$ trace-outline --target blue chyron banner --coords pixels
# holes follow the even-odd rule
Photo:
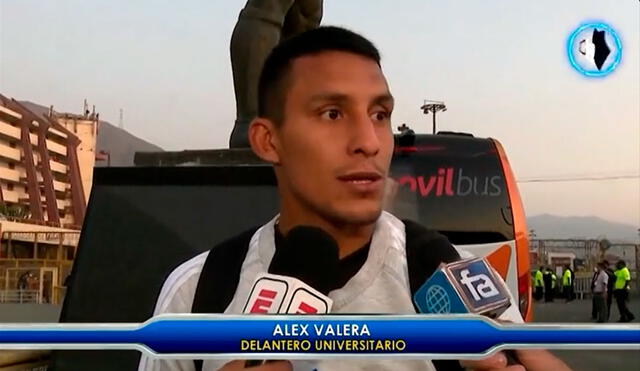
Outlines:
[[[284,355],[291,359],[343,355],[379,355],[388,358],[414,356],[445,357],[449,355],[484,355],[501,348],[529,348],[640,349],[640,325],[583,325],[499,324],[484,317],[469,315],[449,315],[445,316],[425,315],[392,316],[388,315],[355,316],[347,315],[302,316],[260,315],[243,316],[229,315],[162,315],[141,324],[58,324],[0,325],[0,349],[137,349],[159,356],[201,356],[205,358],[252,357],[280,357]]]

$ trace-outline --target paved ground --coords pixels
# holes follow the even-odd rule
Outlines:
[[[640,371],[640,350],[627,350],[623,351],[603,350],[559,350],[552,351],[572,367],[574,371]],[[555,323],[561,322],[582,323],[590,323],[591,305],[591,300],[578,300],[568,303],[558,300],[552,303],[535,303],[534,308],[534,322]],[[636,297],[631,300],[630,308],[636,319],[632,324],[640,327],[640,298]],[[614,302],[612,307],[611,322],[615,323],[620,317]]]
[[[0,304],[0,323],[4,323],[43,322],[58,322],[61,309],[61,306],[57,305],[41,304]]]

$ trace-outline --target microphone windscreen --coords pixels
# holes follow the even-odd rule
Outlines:
[[[297,278],[317,290],[326,295],[335,288],[337,279],[339,260],[339,252],[337,243],[334,238],[320,228],[308,226],[298,226],[291,229],[286,236],[282,244],[276,248],[276,251],[269,267],[269,273]]]

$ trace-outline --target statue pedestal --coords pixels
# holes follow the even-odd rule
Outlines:
[[[223,165],[227,166],[234,165],[269,165],[257,157],[251,149],[245,148],[241,149],[222,149],[200,150],[167,151],[165,152],[136,152],[134,159],[135,166],[157,167],[158,166],[208,166]]]

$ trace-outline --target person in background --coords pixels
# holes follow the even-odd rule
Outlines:
[[[596,318],[598,323],[603,323],[607,321],[608,316],[606,303],[607,291],[607,285],[609,277],[606,273],[606,266],[604,262],[601,262],[597,264],[596,277],[593,288],[593,299],[596,309]]]
[[[571,274],[571,300],[575,300],[576,296],[575,289],[575,274],[574,270],[570,267],[569,269]]]
[[[18,280],[17,287],[18,290],[23,291],[28,289],[28,284],[30,279],[33,275],[32,271],[27,271],[20,276]]]
[[[620,260],[616,265],[617,270],[614,272],[616,279],[614,286],[614,294],[620,315],[620,318],[618,322],[632,322],[636,317],[628,310],[627,303],[629,298],[630,282],[630,272],[623,260]]]
[[[541,265],[540,268],[534,271],[534,298],[536,301],[540,301],[543,297],[544,291],[544,285],[543,274],[542,272],[544,268]]]
[[[605,272],[608,276],[607,295],[607,319],[608,321],[611,314],[611,307],[613,298],[614,288],[616,280],[616,277],[613,270],[611,268],[610,263],[605,259],[603,262],[605,266]]]
[[[592,278],[591,284],[592,302],[591,320],[597,320],[597,311],[596,300],[595,295],[593,295],[595,287],[595,284],[599,273],[597,265],[594,269],[594,272]]]
[[[565,297],[567,303],[573,300],[573,275],[569,265],[565,265],[563,274],[562,279],[562,292]]]
[[[551,271],[552,292],[552,298],[554,298],[557,296],[558,292],[557,277],[555,273],[549,268]]]
[[[554,279],[555,281],[555,276],[552,271],[549,267],[547,267],[543,275],[544,289],[544,294],[545,302],[553,302],[553,291],[555,286]]]

